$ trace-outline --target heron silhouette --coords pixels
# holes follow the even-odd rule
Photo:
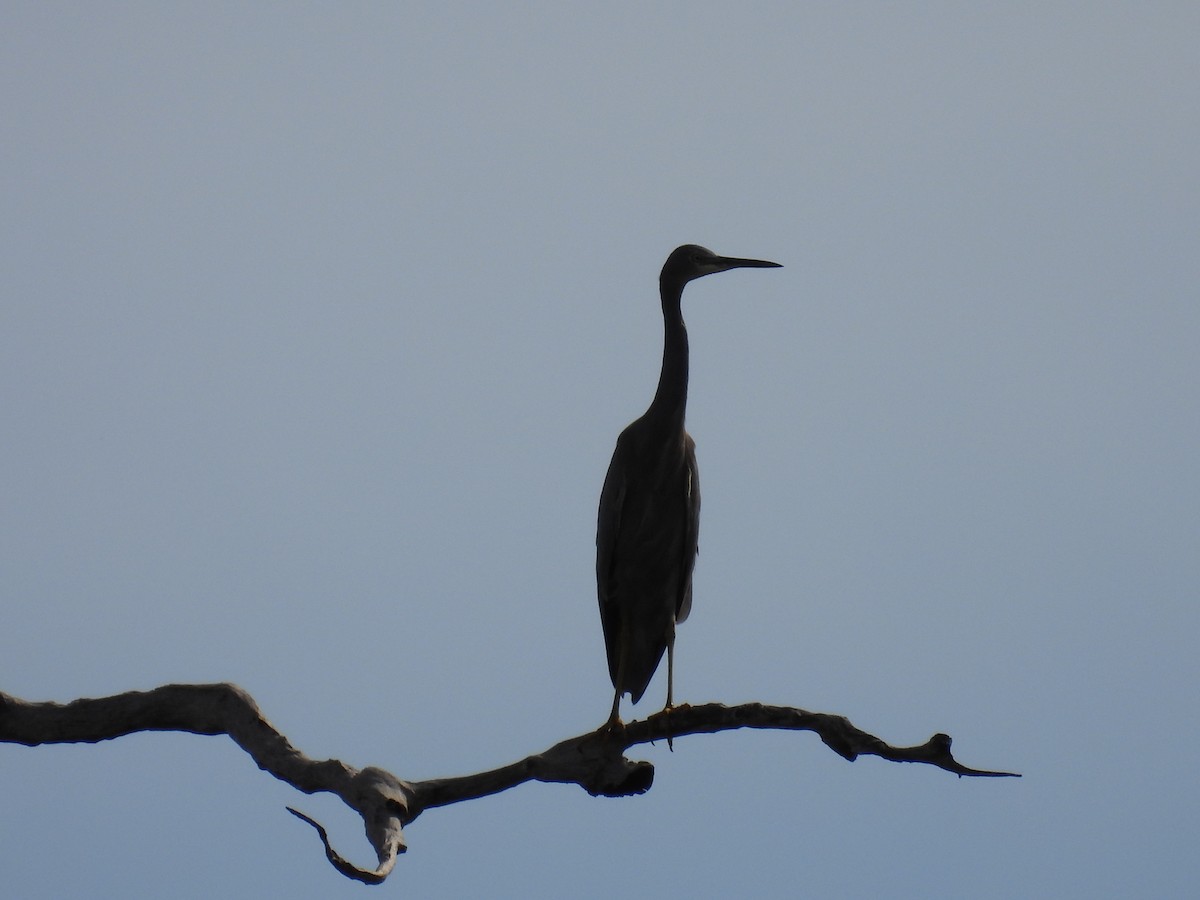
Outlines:
[[[619,723],[620,699],[628,692],[635,704],[641,699],[666,650],[668,658],[667,710],[673,707],[673,653],[676,624],[686,620],[692,605],[692,575],[697,552],[700,499],[694,441],[684,428],[689,370],[689,346],[680,304],[685,284],[699,277],[742,267],[780,267],[775,262],[719,256],[702,246],[682,245],[670,254],[660,274],[660,291],[664,328],[664,351],[657,391],[647,411],[620,433],[602,489],[598,514],[596,569],[599,605],[610,675],[615,691],[609,726]]]

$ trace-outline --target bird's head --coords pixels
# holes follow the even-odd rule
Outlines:
[[[665,263],[660,276],[662,282],[682,285],[699,277],[740,267],[780,267],[780,264],[764,260],[724,257],[718,255],[704,247],[692,244],[688,244],[679,247],[672,252]]]

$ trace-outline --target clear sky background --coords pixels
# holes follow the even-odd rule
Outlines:
[[[783,262],[785,269],[713,275],[684,293],[693,352],[689,428],[697,442],[704,498],[694,612],[678,635],[677,698],[689,702],[758,700],[838,713],[897,745],[948,731],[964,764],[1024,772],[1022,780],[962,780],[931,768],[838,758],[810,734],[730,733],[637,750],[657,765],[656,785],[639,799],[597,800],[572,787],[535,785],[421,816],[407,831],[410,851],[378,895],[413,897],[1005,897],[1190,896],[1200,875],[1197,705],[1200,561],[1200,9],[1193,3],[996,4],[4,4],[0,16],[0,688],[27,699],[64,701],[175,682],[236,681],[304,752],[417,779],[489,769],[601,724],[612,700],[593,585],[595,506],[616,435],[651,400],[662,352],[657,270],[680,242]],[[343,854],[372,863],[358,820],[331,797],[304,797],[262,773],[226,738],[142,734],[95,746],[0,748],[0,875],[6,897],[361,897],[371,890],[338,877],[290,803],[325,821]],[[666,691],[662,673],[627,716],[656,712]]]

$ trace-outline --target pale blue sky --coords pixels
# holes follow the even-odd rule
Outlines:
[[[1200,876],[1196,636],[1200,631],[1200,167],[1200,10],[1188,3],[832,4],[136,4],[6,3],[0,13],[0,398],[5,464],[0,470],[0,689],[31,699],[66,700],[173,682],[237,681],[302,750],[419,779],[497,766],[601,723],[611,702],[592,575],[596,501],[616,434],[650,402],[662,346],[655,277],[669,250],[685,241],[786,266],[705,278],[684,295],[693,349],[689,428],[697,441],[704,500],[694,613],[679,633],[676,695],[685,702],[763,700],[839,713],[896,744],[947,731],[965,764],[1024,772],[1021,781],[968,781],[920,767],[840,760],[811,735],[729,734],[645,749],[658,781],[644,798],[596,801],[575,788],[536,785],[423,816],[407,830],[411,850],[379,894],[412,897],[794,896],[951,898],[1189,896]],[[344,854],[370,861],[358,821],[332,799],[304,797],[265,776],[226,739],[141,734],[99,746],[0,749],[0,873],[11,897],[362,897],[326,863],[313,833],[283,810],[290,803],[325,821]],[[635,713],[655,711],[666,689],[662,672]]]

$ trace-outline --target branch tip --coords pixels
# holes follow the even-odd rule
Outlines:
[[[323,844],[326,856],[329,861],[339,873],[348,878],[367,884],[379,884],[384,881],[395,865],[396,853],[404,851],[394,847],[390,848],[390,854],[380,850],[380,865],[374,870],[363,869],[350,862],[336,852],[329,841],[326,829],[317,821],[303,813],[289,806],[285,808],[295,816],[311,825],[317,832]]]

